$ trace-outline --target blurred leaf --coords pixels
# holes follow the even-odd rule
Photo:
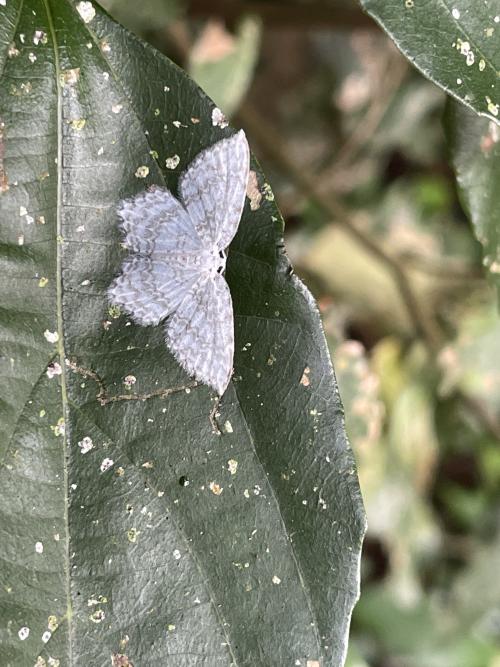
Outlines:
[[[63,0],[10,0],[0,8],[0,107],[2,111],[1,272],[1,511],[0,664],[11,667],[92,665],[292,665],[297,661],[336,666],[342,664],[351,609],[358,595],[359,555],[364,519],[352,456],[344,433],[342,407],[313,299],[294,275],[282,249],[282,219],[270,195],[253,212],[247,203],[239,231],[229,250],[227,275],[235,307],[235,376],[219,407],[222,435],[214,434],[209,419],[214,397],[207,387],[185,388],[163,399],[156,392],[186,385],[187,376],[166,349],[162,327],[138,327],[107,304],[107,288],[125,258],[115,212],[118,201],[156,183],[176,190],[179,174],[200,151],[233,131],[213,123],[214,105],[185,74],[165,58],[112,21],[96,4]],[[97,399],[103,389],[115,401],[103,406]],[[266,181],[254,162],[259,188]],[[164,166],[175,155],[178,169]]]
[[[141,34],[148,30],[157,30],[178,17],[180,13],[179,0],[100,0],[100,4],[118,21],[122,23],[127,28],[137,33]]]
[[[500,67],[500,52],[498,48],[498,36],[500,29],[498,22],[499,6],[497,1],[471,3],[467,0],[455,0],[452,4],[437,0],[360,0],[362,5],[381,25],[411,62],[427,77],[439,85],[447,92],[480,114],[494,120],[498,118],[500,101],[498,74]]]
[[[378,659],[374,664],[384,664],[384,659],[390,655],[390,663],[407,667],[489,667],[498,655],[496,647],[480,638],[472,636],[469,627],[461,628],[454,626],[454,620],[449,615],[451,609],[437,603],[431,604],[428,600],[416,605],[403,605],[396,603],[390,593],[379,586],[364,593],[355,611],[354,622],[356,627],[361,628],[379,642]]]
[[[400,394],[410,379],[408,374],[408,370],[404,365],[402,344],[397,338],[388,336],[380,340],[374,348],[371,355],[371,359],[372,367],[375,371],[380,379],[381,394],[385,403],[390,411],[391,411]]]
[[[497,537],[491,544],[476,549],[467,567],[457,578],[450,597],[454,613],[462,626],[474,635],[486,641],[494,641],[500,648],[500,581],[496,575],[500,570],[500,541]]]
[[[398,290],[391,277],[380,263],[364,250],[342,229],[330,225],[317,233],[301,258],[301,265],[313,275],[317,275],[322,281],[327,289],[335,296],[342,295],[342,301],[348,304],[354,318],[363,325],[369,325],[378,332],[385,332],[389,330],[407,330],[411,327],[404,307],[401,303]]]
[[[386,431],[380,440],[369,448],[358,450],[358,468],[368,520],[369,534],[381,540],[389,560],[389,570],[386,576],[386,585],[395,599],[405,603],[414,603],[422,598],[423,592],[419,578],[420,561],[435,552],[440,540],[438,527],[427,499],[430,483],[434,476],[438,450],[438,444],[434,429],[434,408],[432,391],[417,380],[426,359],[416,353],[404,358],[393,340],[383,340],[372,350],[372,370],[378,371],[383,396],[390,399],[387,405]],[[389,375],[388,389],[383,388]],[[415,372],[419,364],[421,370]]]
[[[403,389],[394,405],[390,416],[389,439],[393,456],[398,461],[393,463],[411,479],[412,485],[418,493],[423,493],[427,488],[432,478],[438,449],[438,444],[434,428],[434,406],[432,394],[428,387],[414,382]]]
[[[377,152],[398,149],[406,158],[425,163],[431,163],[438,159],[441,153],[444,140],[442,128],[436,120],[441,115],[445,100],[445,96],[438,88],[415,73],[397,92],[383,119],[380,127],[374,135],[372,141]]]
[[[335,350],[334,355],[337,379],[340,392],[346,412],[346,425],[348,436],[356,452],[375,446],[380,437],[384,414],[384,407],[379,397],[379,379],[370,369],[364,348],[358,341],[350,340],[342,342]]]
[[[485,403],[492,414],[500,414],[500,367],[496,361],[500,358],[500,317],[492,308],[480,309],[476,308],[462,316],[456,340],[441,351],[439,362],[444,374],[440,389],[444,395],[448,395],[454,388],[459,387],[466,393]]]
[[[485,266],[493,283],[500,289],[500,221],[498,213],[500,209],[500,126],[495,122],[480,118],[470,111],[457,104],[449,104],[447,119],[448,134],[452,153],[452,158],[463,204],[470,217],[476,235],[483,247]],[[500,34],[500,23],[496,28]]]
[[[437,234],[421,210],[417,209],[412,183],[398,184],[386,190],[385,195],[362,219],[368,232],[384,240],[392,253],[400,256],[406,265],[407,273],[416,293],[429,309],[436,308],[448,295],[470,290],[470,279],[463,280],[463,271],[468,265],[468,242],[471,236],[439,219],[442,226],[449,234]],[[320,279],[325,289],[348,306],[352,321],[376,335],[406,333],[412,329],[407,310],[401,300],[400,292],[391,275],[380,261],[367,251],[344,230],[333,225],[328,225],[312,236],[307,244],[300,237],[296,249],[297,263],[309,274]],[[457,281],[449,278],[455,272],[455,265],[446,273],[443,253],[447,262],[459,264],[460,273]]]
[[[364,660],[361,651],[359,651],[353,638],[350,642],[347,656],[346,660],[345,667],[369,667],[369,663]]]
[[[251,83],[259,53],[261,25],[259,20],[253,17],[246,17],[240,22],[235,37],[227,32],[222,24],[216,21],[211,21],[206,25],[197,41],[191,50],[188,69],[191,76],[229,117],[237,110]]]
[[[442,485],[438,491],[439,500],[446,505],[448,514],[453,521],[454,528],[464,532],[470,532],[481,524],[487,509],[488,497],[482,488],[477,490],[462,487],[456,484],[447,483]]]

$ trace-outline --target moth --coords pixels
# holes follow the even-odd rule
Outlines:
[[[232,375],[234,351],[234,324],[232,298],[224,276],[228,247],[237,231],[243,210],[249,171],[249,148],[244,132],[240,131],[231,137],[220,140],[197,155],[180,177],[177,197],[165,187],[154,187],[120,203],[117,210],[124,238],[123,243],[129,252],[122,265],[120,274],[109,287],[108,294],[111,303],[120,307],[138,324],[145,326],[163,323],[167,347],[189,375],[212,388],[222,397]]]

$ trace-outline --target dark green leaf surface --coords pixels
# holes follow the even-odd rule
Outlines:
[[[457,104],[450,104],[447,113],[446,122],[453,163],[463,203],[471,219],[476,236],[483,246],[484,258],[483,263],[493,283],[500,288],[500,162],[500,126],[493,122],[478,117],[470,111]]]
[[[207,387],[194,387],[165,348],[161,328],[139,328],[108,306],[105,293],[123,258],[115,211],[118,201],[156,182],[175,189],[179,174],[200,150],[232,132],[212,123],[212,103],[181,70],[110,20],[96,5],[79,2],[85,22],[70,1],[60,0],[8,0],[0,9],[1,222],[0,399],[1,438],[0,663],[4,667],[203,665],[341,665],[350,614],[358,592],[358,568],[364,518],[352,456],[345,437],[340,400],[315,307],[307,291],[293,275],[282,248],[282,222],[263,177],[255,164],[264,196],[257,211],[246,205],[241,227],[230,249],[227,276],[234,300],[236,347],[234,379],[220,404],[221,436],[213,433],[209,418],[214,397]],[[174,387],[187,387],[164,398],[147,395]],[[165,168],[165,159],[180,156],[177,168]],[[116,397],[103,406],[96,398]]]
[[[361,4],[381,25],[411,62],[427,77],[439,85],[450,94],[481,115],[498,119],[500,104],[500,0],[481,0],[474,2],[467,0],[360,0]]]

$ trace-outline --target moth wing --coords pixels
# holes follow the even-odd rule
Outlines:
[[[231,377],[234,352],[234,332],[232,300],[228,286],[222,275],[216,274],[213,278],[198,284],[166,322],[165,329],[167,345],[177,360],[186,371],[196,379],[212,387],[221,397],[226,389]]]
[[[108,291],[110,301],[124,310],[140,325],[156,325],[175,310],[186,297],[200,278],[198,271],[179,264],[156,260],[149,257],[144,257],[133,255],[125,259],[122,268],[122,272],[113,282]]]
[[[121,219],[120,226],[125,235],[123,243],[129,250],[145,255],[150,255],[155,249],[165,253],[176,252],[196,253],[201,247],[201,242],[190,216],[173,194],[167,188],[155,187],[121,202],[117,210]]]
[[[181,176],[179,184],[180,197],[198,233],[205,243],[215,243],[221,251],[227,248],[236,233],[240,220],[244,204],[249,170],[249,146],[243,130],[216,143],[200,153]]]

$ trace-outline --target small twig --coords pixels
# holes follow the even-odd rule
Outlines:
[[[210,420],[212,427],[212,432],[218,435],[222,435],[222,433],[217,422],[217,417],[220,416],[219,410],[219,406],[221,401],[221,397],[217,397],[213,408],[210,413]]]
[[[448,282],[467,282],[469,285],[471,282],[482,283],[485,281],[484,272],[478,267],[453,258],[447,259],[440,257],[430,258],[413,252],[403,251],[398,253],[400,260],[411,266],[413,270],[421,272],[428,276],[434,276]]]
[[[489,411],[481,401],[470,395],[465,393],[461,389],[457,389],[455,395],[460,401],[462,404],[496,440],[500,441],[500,422]]]
[[[281,3],[258,0],[245,1],[237,0],[192,0],[188,3],[187,12],[190,17],[219,17],[229,22],[233,22],[245,15],[255,15],[260,17],[266,26],[288,27],[307,28],[362,28],[377,29],[377,25],[369,16],[358,9],[344,8],[333,6],[329,7],[319,2],[309,2],[305,4]]]
[[[98,385],[99,389],[96,399],[102,406],[104,406],[114,402],[135,400],[140,401],[144,401],[153,398],[165,398],[169,395],[197,387],[200,383],[195,381],[181,386],[159,389],[149,393],[143,394],[136,394],[132,393],[128,394],[113,395],[109,395],[104,382],[100,376],[92,370],[80,367],[74,362],[66,360],[66,365],[73,371],[86,378],[90,378]]]
[[[338,149],[334,156],[335,161],[329,172],[329,182],[347,164],[352,163],[362,148],[366,146],[377,130],[393,100],[408,71],[407,63],[400,54],[391,52],[386,59],[386,75],[382,79],[371,104],[357,123],[352,132]]]
[[[238,115],[241,122],[258,142],[262,149],[302,192],[316,203],[328,217],[341,227],[373,256],[389,270],[395,281],[411,321],[417,333],[434,352],[440,348],[441,334],[429,314],[424,311],[412,288],[404,270],[397,259],[389,255],[368,233],[355,223],[352,214],[336,199],[318,192],[314,178],[298,167],[290,160],[281,144],[278,132],[267,124],[265,120],[246,103],[240,110]]]
[[[399,260],[389,254],[363,229],[356,224],[350,211],[336,199],[318,192],[314,178],[297,167],[288,157],[280,140],[279,133],[269,126],[265,120],[246,103],[238,114],[240,122],[258,142],[262,150],[274,162],[302,193],[311,199],[331,218],[348,233],[375,258],[388,269],[398,287],[401,297],[417,335],[423,341],[430,356],[435,357],[440,349],[444,335],[436,321],[423,309]],[[488,433],[500,440],[500,422],[482,404],[458,389],[456,395],[466,409],[472,413],[481,423]]]

